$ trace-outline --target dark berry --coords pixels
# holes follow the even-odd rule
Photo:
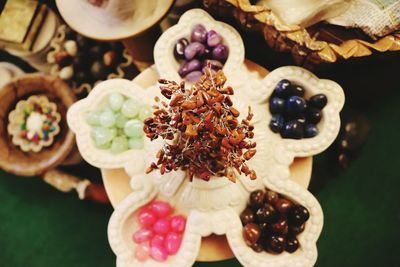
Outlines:
[[[271,222],[275,220],[277,216],[275,208],[270,204],[265,204],[265,205],[257,210],[256,215],[257,218],[260,223],[265,222]]]
[[[305,91],[303,87],[296,85],[292,85],[291,88],[291,95],[300,96],[298,97],[303,97],[305,93]]]
[[[269,237],[268,242],[268,251],[279,254],[283,252],[285,248],[285,245],[286,241],[284,237],[279,235],[273,235]]]
[[[327,102],[327,98],[325,94],[318,94],[311,97],[308,102],[310,106],[317,108],[321,110],[322,109],[326,106]]]
[[[281,132],[281,135],[283,138],[300,139],[304,136],[304,123],[298,120],[294,120],[287,122],[284,126]]]
[[[270,100],[269,107],[271,114],[280,114],[284,113],[285,109],[285,100],[281,98],[277,97],[272,97]]]
[[[283,127],[284,125],[284,121],[285,121],[283,116],[279,114],[274,114],[271,118],[271,120],[269,126],[272,131],[276,133],[279,133]]]
[[[264,193],[263,190],[256,190],[250,194],[250,200],[249,204],[251,208],[256,209],[257,209],[263,206]]]
[[[309,216],[310,216],[308,211],[304,206],[300,205],[295,205],[291,210],[289,214],[290,225],[291,224],[296,225],[300,225],[306,222],[309,218]]]
[[[286,104],[286,111],[289,115],[294,116],[298,115],[303,113],[306,107],[306,103],[304,99],[298,96],[290,96],[287,101]]]
[[[299,242],[296,237],[292,236],[291,236],[287,238],[285,246],[285,250],[290,253],[294,253],[299,247]]]
[[[240,218],[243,225],[245,225],[254,222],[255,218],[254,212],[249,208],[247,208],[241,213]]]
[[[291,84],[289,80],[285,79],[283,79],[276,85],[274,93],[275,96],[286,99],[290,94],[291,89],[290,91]]]
[[[317,134],[318,136],[319,131],[317,127],[315,126],[317,125],[311,124],[307,124],[306,126],[305,124],[304,132],[304,136],[308,138],[315,137]]]
[[[279,198],[275,203],[274,206],[282,215],[286,215],[290,210],[293,206],[293,202],[287,199],[283,198]]]
[[[250,224],[245,225],[243,229],[243,237],[247,245],[251,246],[256,243],[259,239],[261,235],[261,231],[258,225],[254,223],[250,223]]]
[[[316,108],[312,107],[308,107],[306,111],[306,115],[307,123],[314,124],[315,124],[319,123],[322,117],[322,114],[320,110]]]

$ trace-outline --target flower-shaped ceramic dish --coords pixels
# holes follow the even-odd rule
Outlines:
[[[67,26],[64,24],[58,27],[56,35],[50,43],[51,50],[47,55],[47,61],[53,65],[50,70],[50,74],[58,76],[60,71],[59,66],[55,62],[55,57],[57,53],[61,50],[63,45],[65,42],[65,32]],[[122,78],[126,75],[124,69],[132,65],[133,60],[128,51],[124,49],[122,54],[124,61],[117,66],[114,73],[107,74],[107,79]],[[102,81],[97,81],[93,84],[83,83],[79,85],[73,81],[71,86],[75,94],[79,94],[86,91],[88,94],[92,89],[96,85]]]
[[[317,257],[316,243],[323,225],[323,214],[320,205],[310,192],[289,179],[290,172],[289,167],[295,158],[314,155],[326,149],[333,141],[339,131],[340,123],[339,113],[344,103],[344,95],[340,86],[332,81],[320,80],[307,70],[296,67],[283,67],[273,71],[262,80],[256,82],[259,90],[248,90],[247,86],[236,88],[235,94],[232,98],[234,105],[241,113],[241,117],[246,114],[248,105],[252,106],[255,115],[253,120],[257,153],[247,164],[257,172],[257,179],[253,181],[240,174],[236,183],[232,183],[228,179],[215,177],[208,182],[195,178],[191,183],[183,170],[161,175],[156,170],[146,175],[144,169],[136,168],[136,172],[130,171],[132,192],[115,210],[110,220],[108,231],[110,244],[117,257],[117,267],[138,266],[192,266],[200,248],[201,238],[213,233],[219,235],[226,234],[230,246],[237,259],[245,266],[313,266]],[[246,205],[250,192],[265,187],[282,194],[307,208],[310,213],[310,219],[307,223],[304,232],[297,236],[302,247],[293,254],[285,253],[277,255],[265,253],[257,253],[247,246],[242,236],[242,226],[239,215]],[[162,263],[151,260],[141,264],[133,257],[135,246],[131,239],[132,233],[138,228],[137,217],[137,210],[155,198],[169,201],[179,213],[188,215],[187,226],[181,247],[177,255],[169,257],[167,261]],[[320,134],[314,138],[300,140],[284,139],[278,134],[273,133],[268,126],[271,116],[268,105],[268,100],[275,86],[282,79],[288,79],[305,88],[307,97],[322,92],[328,97],[328,103],[323,112],[324,119],[319,124]],[[162,144],[154,141],[143,150],[143,157],[148,165],[155,160],[155,156]],[[153,87],[146,89],[155,95],[159,89]]]
[[[112,79],[100,83],[93,88],[88,97],[77,102],[68,110],[67,119],[69,125],[72,131],[76,134],[77,144],[82,157],[90,164],[99,168],[108,168],[106,169],[122,168],[126,166],[129,161],[134,164],[128,164],[131,169],[140,168],[144,168],[143,159],[143,149],[130,149],[119,154],[114,154],[109,150],[105,150],[97,148],[91,136],[91,126],[87,123],[86,118],[88,112],[97,110],[106,105],[108,97],[111,93],[117,92],[140,103],[151,105],[152,101],[148,94],[146,94],[142,88],[130,81],[122,79]],[[146,139],[145,144],[146,147]]]
[[[229,50],[229,55],[224,65],[223,69],[229,79],[233,73],[237,72],[243,64],[244,58],[244,47],[243,42],[238,32],[234,28],[227,24],[214,20],[206,11],[199,9],[192,9],[182,15],[178,23],[164,32],[155,45],[154,52],[155,65],[161,77],[171,80],[179,80],[181,79],[178,73],[179,63],[174,56],[174,46],[178,39],[191,37],[190,36],[193,26],[197,24],[201,24],[208,30],[214,30],[222,36],[224,44],[228,46]]]
[[[47,147],[53,144],[54,138],[60,131],[59,123],[61,119],[60,115],[57,111],[57,107],[55,103],[50,102],[46,96],[40,95],[42,96],[33,95],[26,100],[22,100],[17,103],[16,107],[9,115],[9,123],[7,129],[10,135],[12,135],[12,140],[13,144],[19,146],[24,153],[28,151],[39,152],[43,147]],[[21,125],[26,124],[28,133],[33,129],[29,129],[30,125],[29,121],[31,117],[25,113],[27,109],[32,109],[35,104],[37,104],[49,111],[49,114],[40,114],[35,112],[36,118],[40,120],[35,122],[40,128],[40,132],[42,132],[43,126],[47,115],[51,120],[51,124],[47,126],[53,130],[51,131],[47,131],[48,135],[48,139],[41,139],[36,143],[31,141],[21,135],[22,132]],[[36,131],[32,134],[38,134]]]

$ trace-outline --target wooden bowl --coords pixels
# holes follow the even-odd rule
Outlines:
[[[75,96],[69,86],[59,78],[38,74],[29,74],[16,79],[5,85],[0,91],[0,101],[3,105],[0,105],[0,167],[6,171],[17,175],[26,176],[34,176],[42,174],[46,171],[55,167],[61,163],[70,153],[75,145],[75,139],[73,134],[69,129],[66,120],[66,113],[69,106],[73,104],[76,100]],[[57,109],[61,116],[60,126],[61,130],[59,134],[55,137],[54,142],[50,147],[44,148],[39,152],[24,152],[12,143],[12,137],[8,134],[7,127],[9,121],[8,115],[15,107],[18,102],[23,99],[27,99],[30,95],[45,95],[49,100],[57,105]]]

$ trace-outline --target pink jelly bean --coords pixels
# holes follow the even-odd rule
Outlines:
[[[164,245],[165,237],[162,235],[156,235],[151,239],[150,244],[150,246],[162,246]]]
[[[151,209],[155,215],[156,215],[160,218],[166,217],[172,212],[172,208],[168,203],[160,201],[155,201],[150,205],[151,207]]]
[[[174,232],[170,232],[170,233],[166,235],[164,244],[167,251],[169,255],[175,255],[178,251],[181,245],[182,241],[182,235]]]
[[[153,259],[157,261],[162,262],[166,261],[168,257],[168,254],[166,250],[163,246],[152,246],[150,249],[150,255]]]
[[[173,216],[170,220],[171,228],[171,230],[178,233],[182,233],[185,229],[186,222],[186,218],[185,217],[180,215],[175,215],[177,216]]]
[[[164,218],[161,218],[156,221],[157,222],[153,225],[153,229],[156,234],[164,235],[168,233],[170,230],[170,224],[169,220]]]
[[[133,234],[133,241],[138,244],[148,241],[150,241],[154,235],[154,233],[152,230],[144,228],[143,228],[141,229],[140,229]]]
[[[141,244],[137,246],[135,252],[135,257],[138,261],[143,262],[147,260],[149,258],[150,254],[150,248],[148,244]]]
[[[148,228],[152,226],[157,221],[157,217],[156,216],[152,211],[148,210],[144,210],[140,212],[138,217],[141,225]]]

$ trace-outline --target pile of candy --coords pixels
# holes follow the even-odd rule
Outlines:
[[[204,68],[209,67],[213,70],[217,70],[222,69],[224,63],[227,59],[229,54],[229,50],[227,46],[222,43],[223,39],[220,34],[213,30],[207,31],[203,25],[198,24],[193,27],[191,34],[190,43],[187,38],[182,38],[177,41],[174,48],[174,55],[177,60],[184,60],[181,64],[178,72],[180,76],[190,82],[196,82],[204,73]]]
[[[299,139],[315,137],[319,132],[317,125],[322,118],[322,109],[327,105],[327,97],[323,94],[318,94],[311,97],[308,101],[304,99],[305,91],[303,87],[293,84],[288,79],[282,79],[276,86],[273,94],[270,100],[269,106],[271,114],[273,114],[269,125],[271,130],[276,133],[280,133],[283,138]]]
[[[118,154],[130,149],[141,149],[143,146],[143,120],[151,115],[150,107],[145,106],[132,99],[126,97],[118,93],[113,93],[108,96],[106,105],[102,109],[88,112],[86,118],[86,120],[92,127],[91,135],[98,149],[110,149],[112,153]]]
[[[182,242],[182,236],[186,226],[186,218],[181,215],[175,215],[170,217],[173,211],[171,206],[166,202],[158,201],[154,201],[139,211],[138,218],[140,224],[142,228],[137,231],[133,234],[133,240],[137,245],[135,253],[135,257],[138,261],[143,262],[147,260],[150,257],[156,261],[163,262],[167,260],[169,256],[174,255],[178,252]]]
[[[153,162],[146,172],[159,168],[161,174],[181,169],[188,172],[190,180],[195,176],[206,181],[210,180],[214,176],[226,176],[230,181],[236,182],[235,168],[239,174],[243,173],[251,179],[256,179],[256,172],[249,168],[246,162],[256,154],[256,143],[252,140],[254,136],[254,127],[251,123],[253,115],[251,108],[249,107],[247,116],[239,122],[239,112],[234,106],[230,97],[234,92],[232,87],[225,86],[226,78],[222,70],[213,73],[210,69],[206,69],[206,73],[190,88],[185,88],[185,83],[178,84],[173,81],[159,79],[161,93],[169,100],[169,104],[163,101],[158,109],[154,112],[154,116],[145,120],[144,130],[148,138],[153,140],[159,137],[173,142],[165,142],[163,147],[157,154],[157,163]]]
[[[243,226],[243,236],[247,245],[251,247],[254,251],[259,252],[265,251],[271,253],[279,254],[285,251],[293,254],[299,247],[299,242],[296,236],[304,231],[306,222],[309,218],[309,213],[307,209],[301,205],[293,203],[291,200],[285,197],[267,189],[266,191],[258,190],[251,193],[248,207],[242,212],[240,216]]]
[[[54,103],[49,102],[47,98],[43,96],[38,97],[36,96],[32,96],[26,100],[22,100],[17,104],[16,109],[11,112],[9,117],[10,121],[9,122],[8,131],[13,137],[13,141],[18,140],[16,144],[24,146],[24,145],[31,144],[35,147],[34,152],[40,151],[42,146],[50,146],[53,141],[53,137],[59,133],[59,124],[61,117],[59,113],[57,113],[56,106]]]
[[[82,36],[76,33],[67,27],[65,31],[65,41],[62,46],[62,47],[54,56],[54,58],[49,58],[50,63],[55,63],[58,65],[59,77],[67,81],[72,81],[76,82],[78,86],[84,83],[92,84],[99,80],[105,80],[110,73],[116,73],[116,67],[124,61],[123,54],[123,45],[117,42],[113,43],[106,42],[100,43]]]

